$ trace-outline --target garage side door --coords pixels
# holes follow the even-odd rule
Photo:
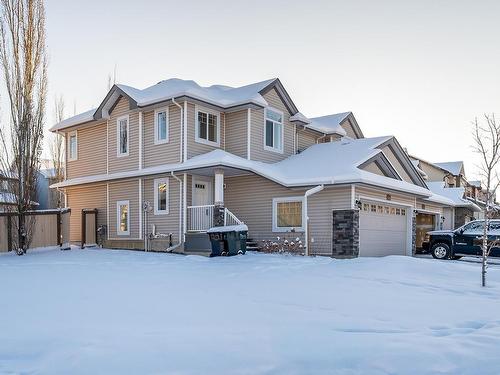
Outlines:
[[[407,213],[405,208],[401,207],[378,203],[373,203],[363,202],[360,214],[360,256],[406,255],[407,229]]]

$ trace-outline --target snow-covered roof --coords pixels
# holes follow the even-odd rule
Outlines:
[[[94,115],[96,111],[96,107],[92,109],[87,111],[66,119],[51,127],[50,131],[54,132],[62,129],[81,124],[94,120]]]
[[[414,166],[423,178],[427,180],[428,176],[419,166],[419,161],[418,159],[410,158],[411,161]]]
[[[259,92],[271,84],[276,78],[271,79],[239,87],[236,88],[223,85],[214,85],[207,87],[203,87],[194,81],[171,78],[173,79],[164,80],[154,85],[141,90],[126,85],[118,84],[117,86],[133,99],[136,101],[138,106],[146,106],[180,96],[187,96],[205,101],[223,107],[231,107],[251,102],[263,106],[269,105]]]
[[[206,87],[201,86],[193,80],[186,80],[172,78],[160,82],[144,89],[138,89],[134,87],[122,84],[117,84],[116,87],[122,91],[137,103],[138,108],[179,97],[186,96],[224,108],[228,108],[252,103],[265,108],[268,104],[260,92],[277,80],[277,78],[270,79],[263,81],[239,87],[232,87],[221,85],[214,85]],[[93,109],[67,119],[53,126],[49,131],[54,131],[59,130],[93,120],[97,109]]]
[[[310,124],[311,122],[311,120],[305,116],[305,115],[300,112],[297,112],[296,114],[290,117],[290,120],[291,122],[298,121],[302,122],[306,124]]]
[[[5,192],[0,192],[0,204],[15,204],[16,202],[16,197],[13,193]]]
[[[313,145],[299,154],[291,156],[277,163],[267,163],[245,159],[219,149],[192,158],[183,163],[162,165],[154,167],[144,168],[138,171],[131,171],[76,178],[52,185],[52,187],[62,187],[95,182],[155,174],[221,166],[249,171],[287,187],[301,186],[359,183],[364,183],[427,197],[433,195],[430,191],[422,187],[403,181],[375,174],[357,167],[383,151],[376,147],[393,137],[385,137],[354,139],[344,138],[339,141]],[[341,157],[332,157],[336,155],[341,155]]]
[[[432,163],[435,165],[449,172],[454,175],[460,175],[463,168],[463,161],[456,161],[454,162],[446,162]]]
[[[329,134],[332,133],[338,134],[343,136],[346,135],[346,131],[342,127],[340,124],[352,113],[350,112],[345,112],[323,116],[320,117],[310,118],[310,124],[307,126],[321,132]]]
[[[473,181],[469,181],[470,185],[480,188],[482,187],[482,184],[480,180],[475,180]]]
[[[444,181],[436,181],[434,182],[427,182],[427,185],[431,191],[435,194],[446,198],[452,201],[454,207],[468,207],[475,211],[479,211],[481,210],[476,204],[469,200],[465,196],[465,187],[453,187],[455,188],[446,187]]]

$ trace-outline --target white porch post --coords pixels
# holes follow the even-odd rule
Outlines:
[[[221,169],[216,169],[215,172],[215,190],[214,201],[216,205],[224,205],[224,171]]]
[[[213,218],[214,226],[222,226],[226,225],[225,215],[224,196],[224,171],[221,169],[215,169],[215,179],[214,206],[215,204],[214,210],[214,214]]]

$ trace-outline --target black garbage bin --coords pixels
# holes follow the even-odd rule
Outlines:
[[[211,242],[212,251],[210,256],[233,255],[244,254],[246,251],[246,243],[248,228],[244,225],[237,225],[235,226],[223,226],[210,228],[207,232]]]

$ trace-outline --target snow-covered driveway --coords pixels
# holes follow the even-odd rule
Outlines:
[[[491,267],[488,277],[489,288],[480,288],[480,264],[401,257],[343,260],[256,254],[227,258],[210,258],[123,251],[95,250],[74,250],[65,252],[55,251],[32,252],[23,257],[7,254],[0,255],[0,374],[351,374],[500,374],[500,269]]]

